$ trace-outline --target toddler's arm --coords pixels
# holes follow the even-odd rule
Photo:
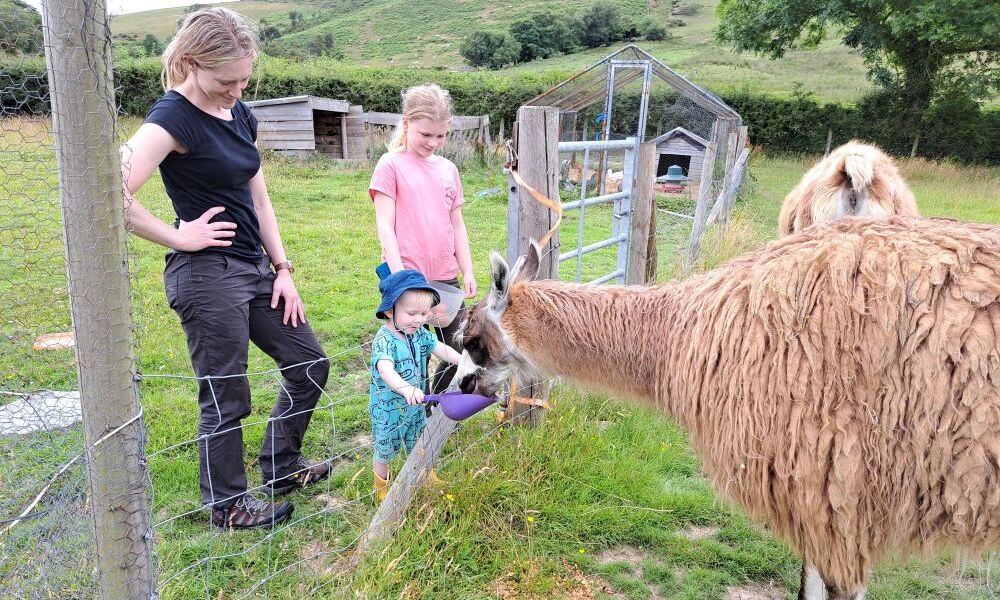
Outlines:
[[[389,359],[382,359],[377,362],[376,367],[379,374],[390,388],[404,397],[409,405],[413,405],[422,402],[424,397],[423,391],[417,386],[412,385],[406,381],[395,371],[393,361]]]
[[[433,355],[452,364],[457,364],[461,359],[461,354],[459,353],[448,345],[441,342],[438,342],[432,352]]]

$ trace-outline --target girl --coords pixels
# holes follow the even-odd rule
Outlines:
[[[375,204],[377,231],[383,258],[392,273],[405,269],[416,269],[429,280],[459,286],[458,272],[466,298],[475,297],[477,290],[467,232],[461,210],[464,198],[458,170],[452,162],[435,152],[443,146],[453,116],[450,94],[435,84],[414,86],[403,92],[402,118],[389,145],[389,151],[379,159],[372,176],[368,191]],[[464,317],[464,305],[449,326],[437,332],[438,340],[461,352],[461,340],[454,337]],[[442,361],[433,377],[432,391],[439,392],[450,382],[455,367]]]

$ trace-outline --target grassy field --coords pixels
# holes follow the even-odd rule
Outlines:
[[[427,0],[417,3],[401,0],[301,2],[268,3],[245,0],[225,5],[284,28],[289,10],[300,11],[308,23],[303,30],[283,35],[280,44],[304,47],[319,34],[332,33],[347,62],[373,66],[430,67],[450,69],[466,69],[458,50],[463,38],[476,29],[491,28],[504,31],[512,21],[540,10],[563,12],[579,11],[593,3],[589,0],[467,0],[459,3],[451,0]],[[787,97],[800,85],[824,100],[853,101],[870,88],[861,59],[833,37],[813,51],[792,51],[778,61],[736,54],[716,43],[712,36],[717,0],[693,0],[683,3],[691,6],[695,14],[671,18],[668,4],[633,0],[617,3],[623,15],[683,20],[684,26],[670,28],[671,39],[661,42],[637,42],[646,50],[693,81],[717,92],[761,91]],[[162,41],[173,32],[182,9],[169,9],[118,16],[111,25],[116,38],[130,33],[140,42],[147,32],[152,32]],[[515,71],[555,71],[568,75],[593,64],[619,48],[620,44],[531,62],[508,69]]]
[[[365,194],[371,167],[345,167],[320,159],[295,162],[267,156],[264,168],[310,321],[333,362],[332,376],[306,439],[306,455],[333,459],[336,471],[327,483],[291,496],[297,507],[293,524],[273,532],[224,533],[208,529],[198,497],[195,392],[181,329],[165,301],[162,281],[163,249],[135,239],[131,245],[134,300],[153,496],[154,539],[163,598],[348,598],[778,598],[794,597],[800,563],[787,548],[713,493],[681,431],[667,418],[611,399],[560,386],[554,394],[554,411],[537,429],[498,428],[489,414],[470,419],[447,444],[440,472],[446,487],[423,490],[390,545],[380,549],[355,569],[344,570],[342,557],[372,516],[365,343],[375,331],[377,245],[372,205]],[[13,177],[0,183],[0,292],[8,303],[1,322],[0,390],[73,389],[73,351],[32,352],[28,347],[36,334],[69,328],[54,159],[44,123],[11,119],[0,130],[0,169]],[[811,162],[810,158],[759,156],[752,163],[753,179],[727,230],[709,230],[703,269],[773,239],[779,202]],[[996,560],[942,555],[923,561],[893,560],[875,571],[869,599],[994,599]],[[1000,170],[903,160],[901,166],[926,214],[1000,224]],[[488,250],[505,248],[506,201],[501,193],[482,193],[505,183],[498,166],[471,162],[462,167],[468,222],[479,282],[485,286]],[[268,359],[253,348],[250,366],[255,405],[245,435],[250,485],[259,485],[255,456],[278,384]],[[61,438],[0,448],[0,485],[34,469],[43,481],[59,463],[40,450],[67,452]],[[660,278],[675,277],[686,228],[661,211],[658,222]],[[167,219],[171,209],[156,177],[138,195],[156,213]],[[611,216],[596,210],[588,215],[587,241],[594,241]],[[565,252],[576,238],[576,221],[568,219],[561,232]],[[598,274],[604,265],[588,263],[585,277]],[[60,582],[56,596],[65,596],[74,584]],[[684,199],[662,207],[685,209]],[[86,572],[89,566],[84,557],[76,570]],[[137,126],[128,120],[124,135]]]
[[[187,11],[187,7],[177,7],[117,15],[110,22],[114,40],[128,38],[141,40],[150,32],[157,37],[161,43],[175,34],[179,20]],[[256,20],[263,18],[271,19],[277,15],[286,15],[289,11],[298,9],[302,11],[307,10],[307,4],[294,2],[276,2],[252,0],[240,0],[242,1],[220,3],[219,6],[230,8]],[[202,2],[205,7],[212,4],[208,2]]]

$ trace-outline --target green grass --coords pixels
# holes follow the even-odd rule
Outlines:
[[[148,33],[153,33],[162,44],[176,33],[178,21],[185,13],[188,7],[169,8],[118,15],[111,20],[111,28],[114,40],[133,39],[141,42]],[[226,2],[218,5],[235,10],[255,20],[263,18],[270,20],[279,15],[286,15],[289,11],[297,9],[301,12],[309,12],[309,4],[300,2],[277,2],[250,0],[242,0],[238,2]],[[210,6],[211,2],[201,2],[205,6]]]
[[[789,598],[797,588],[798,559],[783,545],[713,493],[686,441],[686,435],[666,417],[606,397],[559,386],[554,395],[554,409],[539,427],[498,429],[487,414],[470,420],[447,444],[440,473],[447,487],[422,491],[390,543],[350,571],[339,561],[371,517],[370,451],[356,446],[368,431],[366,355],[362,346],[379,325],[371,315],[378,298],[373,268],[378,261],[373,209],[366,192],[371,167],[344,167],[325,160],[291,161],[265,156],[265,170],[289,255],[297,264],[296,280],[311,322],[333,363],[332,376],[304,444],[310,457],[340,457],[328,483],[292,496],[299,521],[278,532],[211,533],[198,507],[195,388],[191,374],[181,329],[163,297],[163,249],[133,238],[131,266],[140,370],[147,376],[141,385],[153,485],[154,539],[163,598],[267,596],[273,598],[404,597],[408,598],[565,597],[590,589],[629,598],[720,598],[735,587],[755,585],[783,590]],[[44,122],[6,120],[0,131],[0,168],[11,177],[0,180],[0,284],[6,304],[0,327],[0,390],[22,392],[41,387],[71,389],[75,384],[73,351],[34,352],[29,347],[36,334],[68,328],[55,165]],[[779,202],[811,163],[810,158],[758,156],[752,164],[753,178],[727,229],[710,229],[700,270],[773,239]],[[1000,224],[1000,170],[902,160],[924,213]],[[997,591],[986,586],[996,560],[958,560],[946,554],[921,563],[895,559],[875,571],[870,598],[986,599]],[[485,288],[488,251],[505,247],[505,195],[474,193],[505,185],[499,167],[471,161],[461,168],[467,199],[465,210],[479,281]],[[7,506],[12,483],[45,480],[80,441],[74,434],[2,444],[0,505]],[[255,403],[245,435],[250,485],[260,484],[254,459],[278,384],[267,372],[250,377]],[[660,278],[678,276],[687,225],[661,212],[658,216]],[[171,214],[161,183],[155,176],[137,197],[164,219]],[[612,218],[608,208],[587,210],[585,244],[604,237]],[[606,272],[614,257],[601,255],[585,259],[585,280]],[[563,253],[575,245],[577,222],[569,215],[561,230]],[[256,349],[251,351],[250,371],[267,371],[273,364]],[[633,563],[607,557],[627,545],[637,549]],[[662,201],[661,208],[685,213],[690,200]],[[74,583],[49,579],[62,593],[67,596]],[[217,558],[206,565],[184,570],[210,554]],[[575,264],[566,263],[562,275],[575,278]],[[93,566],[83,557],[81,571]]]
[[[417,3],[403,0],[296,2],[272,3],[245,0],[224,5],[257,18],[266,17],[269,23],[284,29],[288,24],[287,12],[297,9],[308,23],[303,30],[281,36],[279,45],[301,49],[320,34],[332,33],[338,48],[345,52],[344,62],[373,66],[395,66],[467,70],[458,51],[463,38],[476,29],[506,30],[512,21],[542,10],[564,13],[580,12],[594,2],[590,0],[463,0],[423,0]],[[853,101],[871,88],[861,58],[832,36],[813,51],[791,51],[778,61],[733,52],[714,41],[712,31],[717,21],[715,13],[716,0],[693,0],[684,3],[696,7],[695,15],[670,17],[668,3],[649,3],[637,0],[616,3],[622,15],[660,19],[682,19],[684,26],[669,28],[671,39],[661,42],[636,42],[643,48],[691,80],[718,93],[738,91],[763,92],[787,97],[800,86],[827,101]],[[162,41],[174,32],[181,9],[165,9],[119,16],[112,22],[112,30],[119,41],[127,34],[139,43],[147,32],[152,32]],[[529,62],[500,72],[557,72],[568,76],[595,63],[622,47],[622,42],[610,46]]]

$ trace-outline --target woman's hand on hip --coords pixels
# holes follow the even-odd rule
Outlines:
[[[284,301],[282,324],[287,324],[291,322],[292,327],[297,327],[299,323],[306,323],[304,306],[288,270],[283,269],[278,271],[272,290],[271,309],[277,308],[280,300]]]
[[[175,250],[189,252],[197,251],[210,247],[223,247],[232,245],[232,241],[225,239],[235,237],[236,223],[225,221],[209,222],[216,215],[225,211],[225,207],[213,207],[204,212],[200,217],[190,222],[180,220],[177,232],[177,243],[172,246]]]

